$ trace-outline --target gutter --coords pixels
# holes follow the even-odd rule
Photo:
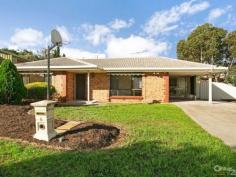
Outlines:
[[[213,67],[201,68],[195,68],[197,67],[191,68],[157,68],[151,67],[153,68],[104,68],[105,71],[110,72],[197,72],[195,71],[202,72],[212,72],[214,73],[219,72],[223,72],[228,70],[228,68],[226,67],[217,67],[211,68]]]
[[[53,71],[69,71],[74,70],[72,71],[79,70],[100,70],[100,68],[92,66],[79,66],[81,67],[75,66],[52,66],[49,68]],[[44,71],[48,68],[45,66],[17,66],[17,70],[20,71]]]
[[[74,70],[72,71],[81,70],[102,70],[108,72],[191,72],[205,72],[214,73],[227,71],[229,69],[226,67],[205,67],[207,68],[200,67],[196,67],[182,68],[178,67],[174,68],[168,68],[163,67],[161,68],[151,67],[129,68],[100,68],[96,66],[98,65],[89,64],[91,65],[79,66],[51,66],[50,69],[54,71],[67,71]],[[16,66],[19,71],[43,71],[47,69],[47,67],[45,66]]]

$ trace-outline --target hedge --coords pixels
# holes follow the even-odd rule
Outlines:
[[[27,98],[30,99],[40,100],[48,98],[47,97],[47,83],[45,82],[32,82],[34,83],[30,83],[25,85],[27,90]],[[55,93],[55,89],[52,85],[51,87],[50,92],[51,95]]]

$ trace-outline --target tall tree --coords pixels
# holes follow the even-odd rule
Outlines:
[[[225,39],[225,43],[226,43],[228,51],[228,58],[230,59],[228,59],[226,64],[230,67],[229,68],[227,75],[227,78],[226,78],[228,82],[229,82],[236,86],[236,64],[235,66],[236,62],[236,31],[233,31],[228,33]]]
[[[229,58],[228,63],[229,66],[232,67],[234,63],[235,61],[236,63],[236,31],[231,31],[233,32],[229,32],[226,37],[225,40],[225,42],[227,46]]]
[[[177,45],[177,55],[178,59],[187,60],[188,60],[189,57],[187,48],[187,44],[185,43],[188,43],[184,40],[180,40]]]
[[[4,60],[1,65],[0,70],[0,104],[19,104],[24,96],[26,96],[26,91],[23,82],[22,78],[17,71],[16,66],[9,60]]]
[[[225,44],[224,39],[227,33],[227,31],[221,28],[214,27],[213,25],[206,23],[206,24],[199,26],[194,30],[192,32],[187,38],[186,40],[180,40],[177,45],[177,55],[179,59],[192,61],[199,62],[212,63],[212,57],[213,59],[213,63],[216,64],[220,64],[222,61],[224,57]]]

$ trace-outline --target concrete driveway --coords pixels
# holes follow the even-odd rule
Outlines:
[[[211,134],[221,139],[225,142],[225,144],[229,145],[231,148],[236,149],[236,103],[224,102],[213,102],[213,104],[210,104],[206,101],[184,101],[180,102],[174,102],[174,105],[175,104],[181,108],[197,123],[203,128]]]

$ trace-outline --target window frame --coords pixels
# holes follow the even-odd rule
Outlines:
[[[109,97],[112,98],[110,97],[115,98],[135,98],[140,99],[142,96],[143,90],[142,86],[142,75],[110,75],[110,80]],[[119,82],[114,84],[112,82],[115,80],[111,77],[118,77],[116,78],[123,77],[130,77],[131,87],[130,89],[119,89]],[[140,79],[139,82],[141,82],[141,83],[138,84],[141,84],[141,88],[140,89],[136,88],[134,88],[134,78],[136,77]],[[119,94],[119,90],[126,90],[130,91],[131,94],[126,95],[124,94]],[[135,90],[138,91],[142,92],[141,93],[136,95]],[[116,85],[117,88],[113,89],[112,86],[112,85]],[[113,94],[112,91],[116,91],[117,93],[118,94]]]

